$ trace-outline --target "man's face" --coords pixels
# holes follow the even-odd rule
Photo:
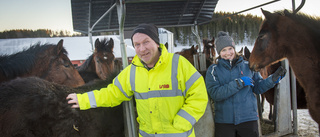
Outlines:
[[[147,35],[143,33],[135,33],[132,38],[135,50],[135,51],[138,56],[143,62],[147,64],[148,67],[154,67],[155,63],[158,61],[160,54],[159,50],[158,49],[159,45],[154,41]]]

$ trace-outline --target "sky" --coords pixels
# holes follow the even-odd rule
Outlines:
[[[71,7],[71,0],[0,0],[0,32],[5,30],[18,29],[30,29],[35,30],[40,29],[63,30],[67,30],[73,32],[72,18]],[[219,0],[215,10],[215,12],[221,11],[232,12],[237,12],[274,0]],[[320,6],[320,0],[306,0],[305,4],[301,11],[310,15],[316,16],[320,17],[320,8],[315,6]],[[292,9],[292,0],[282,0],[272,4],[261,7],[266,10],[271,11],[287,9]],[[247,14],[249,13],[254,15],[263,16],[261,12],[260,8],[252,10],[242,13],[243,14]],[[295,0],[296,8],[301,2],[301,0]]]

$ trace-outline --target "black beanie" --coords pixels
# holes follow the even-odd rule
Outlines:
[[[155,25],[151,24],[147,24],[143,23],[145,24],[140,24],[134,29],[131,37],[132,42],[133,44],[133,42],[132,38],[135,33],[143,33],[147,35],[159,45],[160,45],[159,38],[158,29]],[[134,43],[133,46],[134,48]]]

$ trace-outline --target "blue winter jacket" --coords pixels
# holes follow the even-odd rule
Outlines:
[[[229,61],[230,60],[219,59],[218,64],[214,64],[209,67],[207,71],[205,80],[208,93],[214,102],[215,116],[215,122],[218,123],[239,124],[244,122],[258,120],[257,101],[254,93],[261,94],[265,92],[269,89],[275,86],[271,76],[264,80],[261,76],[259,72],[250,71],[248,61],[242,60],[244,58],[240,57],[232,66]],[[248,76],[254,80],[254,87],[250,86],[244,86],[239,79],[243,76]]]

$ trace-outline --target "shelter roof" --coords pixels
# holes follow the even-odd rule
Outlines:
[[[219,0],[122,0],[125,6],[125,15],[124,30],[131,30],[139,24],[144,23],[151,23],[156,25],[160,28],[161,27],[172,27],[187,26],[200,25],[212,19],[213,14],[218,1]],[[91,32],[99,32],[118,31],[119,29],[118,8],[121,6],[115,6],[119,0],[71,0],[73,24],[74,31],[88,34],[88,29],[95,24],[94,28],[92,28]],[[99,20],[98,24],[96,22]]]

